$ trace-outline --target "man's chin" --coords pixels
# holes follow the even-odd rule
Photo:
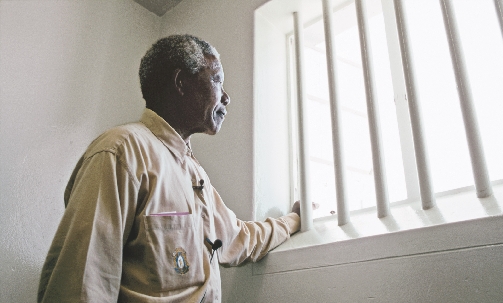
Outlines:
[[[221,127],[221,125],[215,125],[211,128],[208,128],[205,133],[206,134],[211,135],[215,135],[220,131]]]

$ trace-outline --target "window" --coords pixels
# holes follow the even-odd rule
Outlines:
[[[419,93],[435,192],[444,192],[473,185],[473,178],[453,71],[439,1],[405,1],[411,43]],[[349,209],[354,210],[376,205],[369,131],[365,100],[365,91],[360,51],[360,46],[354,1],[342,3],[334,12],[339,97],[341,108],[342,130]],[[503,152],[502,140],[490,140],[499,136],[497,132],[503,125],[495,115],[503,112],[503,104],[497,101],[503,97],[503,91],[493,80],[503,78],[503,50],[494,7],[492,1],[456,1],[455,12],[459,20],[462,42],[470,74],[470,79],[483,136],[491,180],[503,179],[503,161],[498,160],[494,155]],[[332,150],[330,112],[323,19],[311,22],[304,30],[305,75],[308,109],[308,131],[310,167],[314,173],[311,178],[312,198],[322,206],[315,212],[314,217],[326,216],[335,211],[335,187]],[[407,111],[396,110],[395,102],[400,102],[400,92],[394,92],[389,59],[399,61],[400,57],[390,58],[381,1],[367,1],[367,11],[379,108],[384,148],[386,176],[390,202],[417,198],[417,191],[411,190],[407,193],[404,174],[411,175],[417,174],[415,170],[403,165],[403,161],[410,161],[410,157],[402,157],[399,129],[407,136],[411,136],[408,118],[395,115],[408,115]]]
[[[345,158],[349,209],[354,210],[375,206],[376,202],[374,184],[372,159],[363,74],[360,52],[360,46],[354,2],[347,2],[334,12],[339,98],[341,106],[342,134]],[[305,49],[306,85],[308,109],[308,132],[310,163],[312,174],[311,186],[313,194],[312,199],[321,205],[314,213],[315,218],[329,215],[336,210],[336,195],[331,131],[332,133],[330,110],[325,43],[323,20],[320,19],[305,28]],[[386,159],[386,169],[391,201],[398,201],[407,199],[398,128],[394,102],[394,97],[382,10],[380,1],[369,1],[369,27],[372,31],[370,36],[373,49],[379,105]]]
[[[403,10],[408,33],[418,101],[433,190],[436,196],[471,189],[474,183],[469,152],[448,41],[443,20],[442,9],[438,0],[403,0]],[[304,56],[307,123],[301,127],[306,129],[309,156],[310,178],[309,183],[314,201],[321,205],[313,214],[314,219],[336,213],[336,193],[332,151],[329,87],[326,64],[325,34],[321,14],[321,1],[291,1],[287,4],[274,0],[258,10],[259,17],[268,21],[273,29],[264,35],[282,37],[278,45],[287,48],[283,55],[288,59],[284,69],[289,71],[286,79],[290,79],[290,89],[283,93],[290,107],[289,122],[292,195],[295,201],[303,189],[299,185],[298,125],[296,121],[295,58],[292,11],[303,11]],[[386,184],[390,203],[418,200],[420,195],[406,89],[392,0],[365,0],[371,60],[378,105]],[[333,1],[333,34],[336,53],[337,85],[340,114],[348,206],[350,211],[375,207],[376,199],[364,80],[356,11],[354,1]],[[503,41],[493,0],[451,1],[460,37],[460,47],[463,53],[485,155],[490,180],[497,183],[503,179],[503,161],[497,155],[503,154],[503,140],[497,131],[503,128],[502,112],[503,87],[499,84],[503,78]],[[262,55],[259,51],[254,59],[259,63]],[[273,76],[278,80],[279,71],[273,71]]]
[[[254,264],[253,274],[257,275],[418,255],[497,245],[503,241],[495,230],[501,230],[503,209],[503,161],[497,156],[503,152],[501,139],[497,132],[502,126],[501,88],[503,43],[503,27],[498,29],[503,13],[495,14],[494,5],[502,2],[487,0],[452,0],[468,75],[494,195],[480,200],[476,196],[464,132],[464,123],[460,113],[460,106],[440,2],[446,0],[365,0],[378,105],[390,207],[388,216],[377,218],[375,209],[366,199],[376,200],[373,190],[358,192],[354,189],[374,187],[373,177],[365,178],[364,170],[360,171],[362,181],[350,185],[350,222],[341,226],[337,216],[326,213],[336,209],[335,192],[330,166],[333,161],[330,154],[330,118],[327,112],[328,79],[324,67],[324,31],[321,25],[322,0],[272,0],[255,12],[254,105],[256,219],[262,219],[277,210],[286,213],[291,202],[300,196],[299,145],[297,132],[295,54],[292,40],[294,25],[293,12],[302,11],[304,31],[304,52],[313,56],[305,59],[314,61],[306,70],[306,104],[315,108],[308,124],[314,134],[308,136],[307,145],[312,157],[311,185],[324,202],[314,213],[315,220],[310,230],[295,235],[288,241],[270,253],[266,261]],[[334,1],[332,8],[335,17],[336,52],[342,114],[346,163],[345,171],[352,170],[357,176],[355,167],[371,167],[369,133],[363,78],[356,24],[354,1]],[[422,207],[408,103],[414,98],[408,98],[394,7],[395,2],[402,3],[409,35],[409,47],[421,112],[436,201],[436,206],[428,209]],[[285,157],[291,161],[290,176],[283,174]],[[280,192],[289,176],[290,195]],[[367,141],[360,144],[346,141],[363,138]],[[333,192],[319,193],[330,186]],[[358,161],[352,160],[353,154],[358,155]],[[289,262],[294,258],[304,262]]]

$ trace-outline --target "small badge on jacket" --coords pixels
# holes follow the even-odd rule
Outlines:
[[[188,272],[190,264],[187,260],[186,253],[184,249],[180,247],[179,247],[177,248],[176,248],[172,255],[173,257],[173,262],[175,271],[179,274],[182,275],[186,274]]]

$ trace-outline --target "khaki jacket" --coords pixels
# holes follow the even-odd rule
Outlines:
[[[234,213],[227,208],[214,188],[205,172],[181,137],[162,119],[162,118],[147,108],[139,122],[113,128],[96,139],[89,147],[76,166],[65,191],[65,212],[50,249],[42,271],[38,297],[40,302],[221,302],[221,283],[218,263],[226,265],[236,265],[248,260],[257,261],[299,229],[300,219],[295,213],[276,219],[269,218],[264,222],[247,222],[237,219]],[[215,252],[211,263],[212,249],[207,240],[221,239],[222,247]]]

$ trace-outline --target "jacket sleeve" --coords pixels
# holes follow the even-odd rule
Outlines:
[[[65,198],[66,209],[51,246],[42,271],[38,295],[38,302],[117,302],[121,278],[122,256],[122,249],[134,219],[135,208],[138,185],[126,166],[118,161],[115,154],[107,151],[103,151],[81,160],[72,176]]]
[[[226,207],[218,193],[213,189],[215,200],[215,228],[217,237],[222,240],[222,246],[221,250],[217,250],[220,265],[236,266],[246,261],[255,262],[263,258],[266,254],[289,238],[291,234],[297,232],[300,228],[300,218],[297,214],[293,213],[277,218],[268,218],[263,222],[244,221],[237,219],[234,213]]]

